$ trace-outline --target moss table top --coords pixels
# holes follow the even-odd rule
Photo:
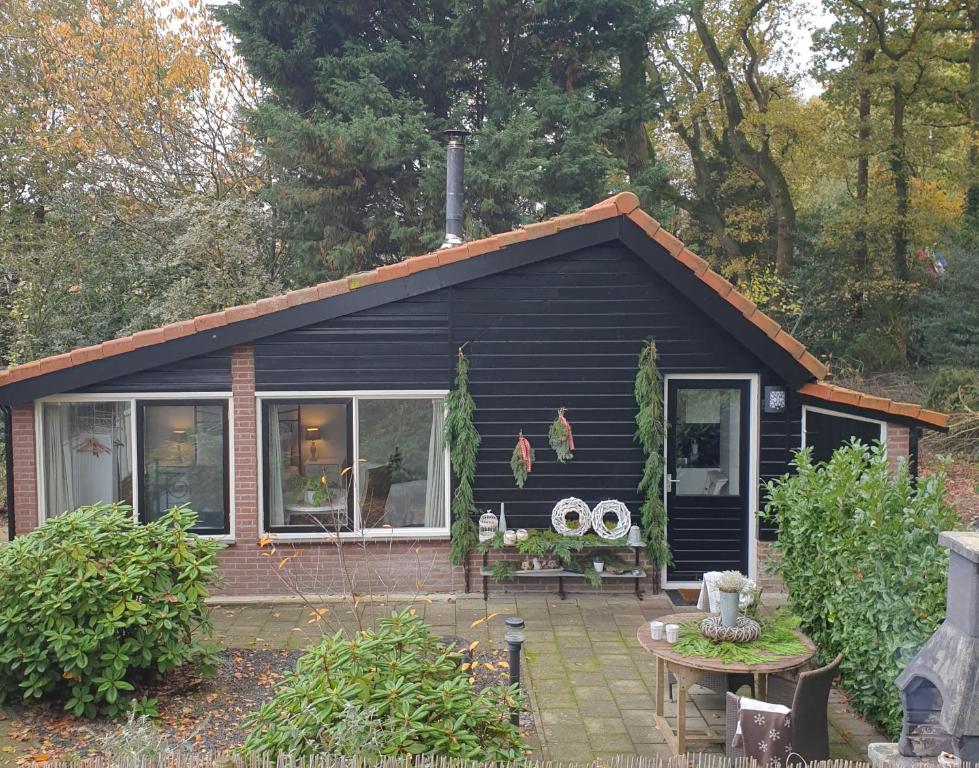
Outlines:
[[[802,631],[796,630],[796,634],[805,647],[806,651],[789,656],[775,657],[762,664],[726,663],[719,659],[703,656],[682,655],[673,650],[672,645],[665,640],[653,640],[651,636],[650,624],[647,620],[637,629],[637,639],[643,648],[666,662],[699,670],[739,674],[769,674],[790,670],[801,666],[807,662],[815,655],[816,649],[811,640]],[[666,624],[672,623],[679,624],[692,621],[699,621],[711,614],[699,612],[687,612],[660,617],[656,619]]]

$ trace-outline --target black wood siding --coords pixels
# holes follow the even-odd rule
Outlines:
[[[448,389],[451,384],[451,357],[449,341],[449,292],[441,290],[259,340],[254,343],[257,390],[262,391],[281,390]]]
[[[178,361],[162,366],[136,372],[77,390],[78,392],[95,393],[211,392],[222,392],[231,390],[230,349],[225,349],[210,353]]]
[[[737,343],[624,248],[612,245],[585,250],[469,283],[453,289],[453,347],[466,342],[471,365],[471,385],[476,404],[476,425],[482,437],[477,469],[476,500],[479,507],[496,509],[505,501],[510,526],[547,527],[553,503],[565,496],[578,496],[591,505],[606,498],[620,499],[632,509],[637,520],[641,500],[636,490],[644,458],[634,438],[636,409],[633,391],[637,360],[644,338],[657,338],[661,372],[755,372],[760,364]],[[547,431],[558,407],[566,405],[577,445],[573,462],[559,465],[547,443]],[[535,448],[538,459],[523,491],[515,488],[508,461],[521,428]]]
[[[790,462],[801,445],[801,404],[794,393],[787,392],[787,410],[781,414],[765,413],[763,408],[760,413],[760,453],[759,468],[760,472],[759,509],[763,508],[766,500],[764,484],[791,471]],[[760,520],[758,528],[759,539],[770,542],[776,538],[776,526],[764,520]],[[771,374],[762,375],[761,390],[763,394],[765,386],[783,386],[785,385]]]
[[[512,527],[550,527],[550,510],[559,498],[576,495],[592,505],[605,498],[619,498],[632,508],[637,522],[641,500],[636,490],[644,458],[635,439],[634,381],[637,359],[644,338],[657,339],[661,373],[761,373],[761,385],[782,385],[781,381],[739,343],[620,244],[593,247],[257,341],[255,347],[257,390],[447,389],[451,386],[455,350],[464,343],[471,363],[471,388],[477,404],[476,425],[482,437],[475,492],[478,507],[497,511],[503,501]],[[787,415],[761,414],[761,480],[783,474],[800,442],[800,409],[791,397]],[[566,405],[577,443],[574,460],[561,466],[547,444],[547,431],[558,407]],[[521,428],[536,450],[537,462],[524,490],[515,488],[508,461]]]

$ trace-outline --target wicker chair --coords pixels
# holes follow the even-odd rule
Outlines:
[[[775,675],[769,678],[768,701],[788,706],[791,711],[792,734],[791,741],[794,750],[804,761],[811,762],[829,759],[827,707],[830,689],[842,659],[840,654],[832,662],[821,668],[801,673],[796,681]],[[739,697],[729,692],[726,697],[726,729],[725,750],[728,757],[733,758],[746,757],[743,749],[730,746],[737,730],[739,711]]]

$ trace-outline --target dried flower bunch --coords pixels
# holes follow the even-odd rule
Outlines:
[[[730,593],[734,592],[739,593],[743,590],[746,584],[746,579],[744,575],[738,571],[734,570],[727,570],[719,573],[714,583],[717,588],[720,592],[726,592]]]

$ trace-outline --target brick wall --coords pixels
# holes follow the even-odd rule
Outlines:
[[[762,541],[756,541],[757,563],[757,576],[756,583],[767,593],[782,593],[786,591],[784,583],[780,577],[771,572],[770,561],[778,556],[772,542]]]
[[[13,406],[12,413],[13,459],[14,477],[14,497],[15,535],[21,535],[29,532],[37,526],[38,516],[38,500],[35,435],[34,426],[34,403]]]
[[[910,431],[908,427],[898,425],[891,423],[887,423],[886,428],[886,440],[887,454],[892,469],[896,470],[898,463],[902,460],[907,461],[909,457],[910,445]]]

